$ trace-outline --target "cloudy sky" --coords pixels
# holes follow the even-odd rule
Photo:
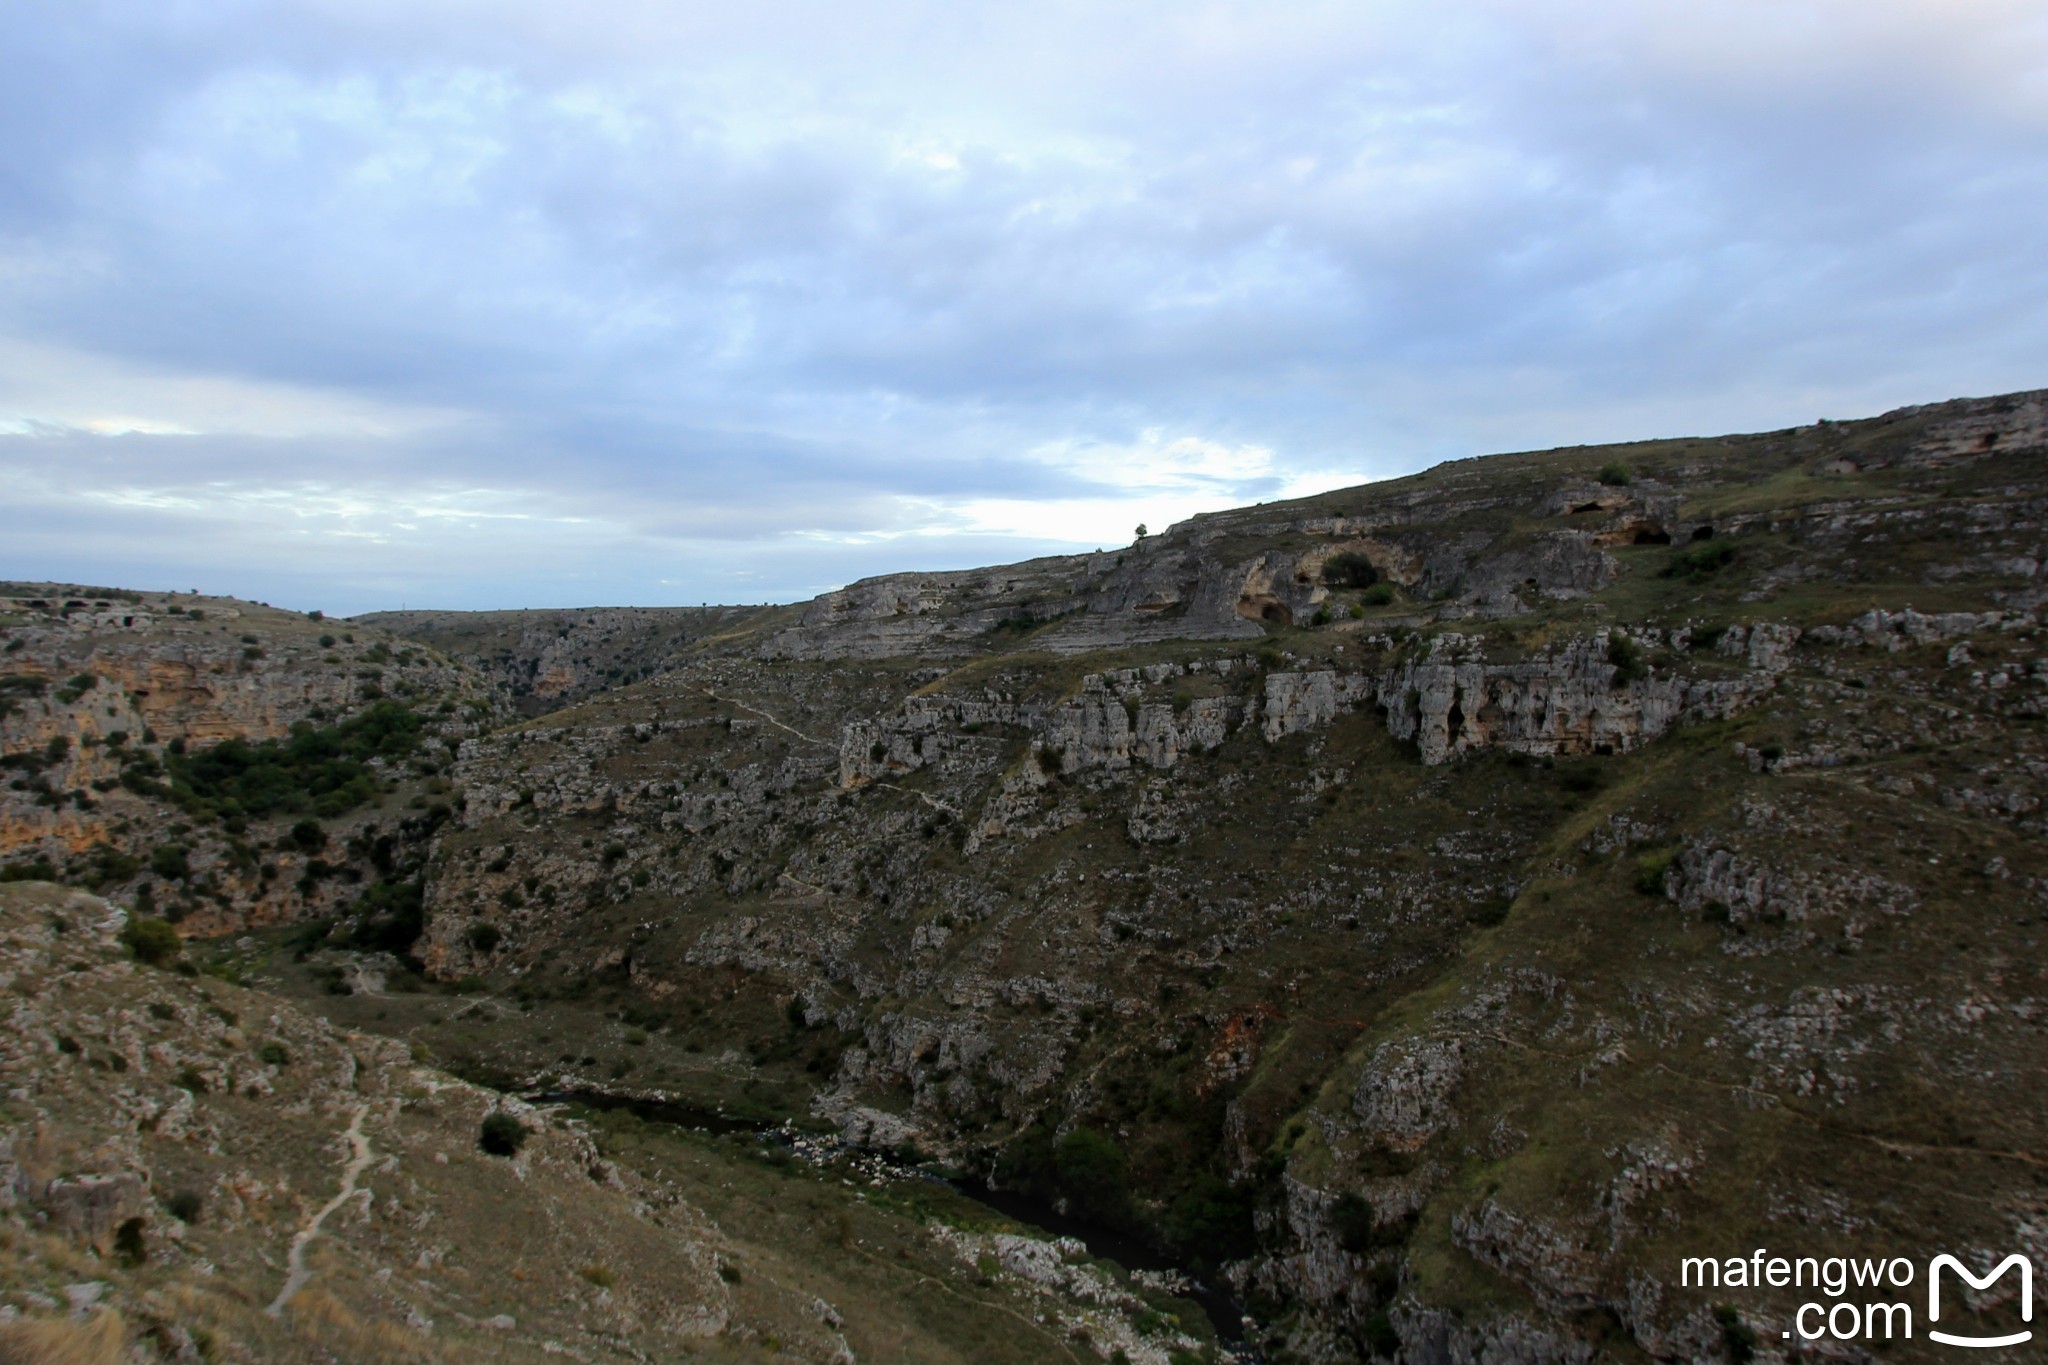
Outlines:
[[[0,33],[0,575],[234,593],[307,609],[786,601],[877,571],[987,563],[1129,540],[1131,525],[1384,476],[1487,450],[1778,426],[2048,383],[2048,6],[2037,0],[1467,0],[746,3],[520,0],[7,0]]]

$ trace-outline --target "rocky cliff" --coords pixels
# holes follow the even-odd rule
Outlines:
[[[546,610],[376,612],[354,618],[356,623],[427,644],[480,672],[502,696],[527,714],[541,714],[662,672],[690,646],[717,639],[746,626],[774,609],[708,606],[699,608],[598,608]]]
[[[0,584],[0,870],[12,875],[66,876],[122,900],[160,908],[200,932],[332,915],[355,902],[364,884],[394,870],[398,843],[425,838],[425,810],[450,790],[432,753],[447,741],[486,729],[500,718],[500,705],[474,673],[435,651],[393,637],[234,599],[36,584]],[[330,732],[382,704],[418,717],[426,744],[401,763],[391,754],[369,756],[358,799],[319,804],[300,792],[256,792],[245,778],[250,745],[289,744],[302,732]],[[214,750],[236,756],[207,773],[193,771]],[[291,838],[292,827],[311,817],[315,826]]]

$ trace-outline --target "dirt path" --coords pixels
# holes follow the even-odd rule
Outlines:
[[[732,697],[721,695],[711,687],[703,687],[701,690],[705,696],[715,702],[728,704],[747,712],[811,745],[837,753],[838,745],[832,742],[807,735],[782,721],[773,714]]]
[[[319,1232],[325,1219],[359,1194],[367,1196],[369,1191],[356,1189],[356,1181],[371,1160],[372,1149],[361,1128],[368,1114],[368,1105],[359,1105],[345,1134],[351,1146],[351,1156],[344,1167],[341,1190],[310,1218],[294,1237],[288,1253],[286,1282],[266,1311],[269,1316],[279,1317],[289,1300],[302,1289],[313,1273],[305,1263],[306,1249]]]

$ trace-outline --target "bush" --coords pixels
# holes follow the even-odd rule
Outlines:
[[[1340,1245],[1348,1252],[1362,1253],[1372,1248],[1377,1240],[1375,1213],[1369,1201],[1356,1192],[1346,1192],[1338,1197],[1332,1208],[1332,1223]]]
[[[181,880],[190,876],[189,855],[185,846],[173,843],[160,846],[152,852],[150,863],[151,870],[157,875],[168,880]]]
[[[1110,1138],[1090,1128],[1076,1127],[1060,1138],[1053,1150],[1054,1175],[1060,1192],[1067,1196],[1080,1215],[1111,1222],[1125,1213],[1128,1189],[1128,1159]]]
[[[1615,669],[1614,684],[1624,686],[1646,676],[1648,669],[1636,644],[1626,634],[1616,631],[1609,634],[1607,648],[1607,660]]]
[[[140,871],[141,862],[104,842],[94,844],[88,855],[88,872],[84,879],[89,889],[96,891],[109,884],[127,881]]]
[[[1634,875],[1635,889],[1644,896],[1661,897],[1665,894],[1669,870],[1673,860],[1673,854],[1665,852],[1641,856],[1636,860]]]
[[[289,738],[253,744],[243,739],[229,739],[196,754],[174,750],[169,766],[171,798],[191,814],[219,816],[310,810],[320,816],[338,815],[373,798],[377,789],[366,762],[372,758],[396,759],[410,754],[418,743],[423,722],[419,716],[399,703],[385,701],[336,726],[320,730],[305,720],[294,725]]]
[[[1204,1174],[1186,1191],[1169,1203],[1164,1226],[1169,1240],[1186,1251],[1194,1263],[1206,1267],[1247,1256],[1256,1249],[1254,1222],[1254,1191],[1249,1187],[1234,1187],[1213,1174]]]
[[[1619,462],[1612,462],[1603,466],[1596,475],[1598,482],[1608,486],[1628,486],[1632,480],[1631,472],[1626,464]]]
[[[120,936],[136,960],[152,966],[162,965],[178,957],[182,950],[182,941],[173,926],[166,920],[135,915],[130,917]]]
[[[40,881],[53,882],[57,880],[57,870],[44,856],[35,859],[0,867],[0,883],[22,881]]]
[[[502,931],[495,926],[487,923],[478,922],[471,925],[465,933],[465,938],[469,946],[478,953],[489,954],[497,948],[503,939]]]
[[[1711,540],[1699,544],[1680,552],[1661,573],[1662,577],[1696,581],[1711,576],[1734,561],[1736,554],[1735,546],[1727,541]]]
[[[1328,586],[1339,588],[1368,588],[1379,582],[1379,574],[1369,557],[1360,552],[1343,552],[1333,556],[1324,563],[1322,570],[1322,580]]]
[[[529,1129],[513,1116],[501,1112],[488,1115],[481,1124],[478,1145],[485,1153],[497,1156],[510,1157],[516,1155],[530,1135]]]
[[[1372,585],[1361,594],[1358,602],[1363,606],[1383,606],[1391,604],[1396,598],[1392,584],[1382,582]]]
[[[289,1052],[282,1043],[275,1040],[263,1043],[257,1050],[257,1058],[266,1064],[281,1067],[289,1065],[290,1061]]]
[[[76,675],[69,679],[56,691],[55,696],[60,703],[69,705],[74,702],[97,685],[99,679],[89,672]]]
[[[424,926],[423,890],[417,880],[401,882],[386,881],[376,884],[358,898],[353,908],[355,923],[349,937],[351,945],[363,949],[403,953],[417,940]]]

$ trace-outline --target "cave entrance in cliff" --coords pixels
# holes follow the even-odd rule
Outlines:
[[[1259,611],[1261,619],[1289,626],[1293,625],[1293,613],[1285,604],[1275,601],[1264,604]]]
[[[1634,545],[1668,545],[1672,543],[1672,536],[1667,532],[1658,528],[1640,528],[1635,533],[1633,539]]]

